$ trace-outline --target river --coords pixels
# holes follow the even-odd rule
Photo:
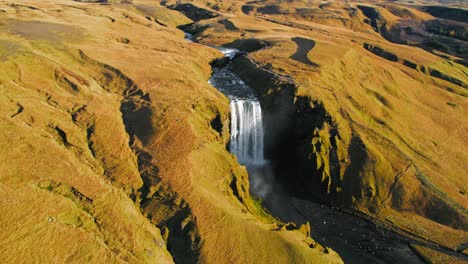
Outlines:
[[[311,236],[318,242],[335,250],[343,259],[345,263],[424,263],[419,256],[410,249],[408,244],[418,242],[380,227],[369,221],[316,202],[299,199],[283,191],[280,184],[276,182],[273,167],[270,162],[264,158],[264,146],[263,139],[265,131],[263,126],[261,101],[255,91],[230,69],[229,65],[219,68],[214,67],[212,77],[208,82],[225,94],[230,99],[231,119],[231,134],[229,148],[230,152],[236,155],[239,163],[247,167],[252,194],[262,200],[265,207],[273,216],[284,222],[293,222],[298,226],[308,221],[311,225]],[[225,56],[234,59],[239,50],[219,47],[214,47],[221,51]],[[191,35],[187,34],[188,41],[192,41]]]

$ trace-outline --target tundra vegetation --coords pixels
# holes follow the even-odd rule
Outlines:
[[[208,83],[212,69],[210,63],[223,55],[209,46],[233,47],[245,52],[231,63],[231,69],[259,94],[265,117],[265,156],[275,164],[277,180],[291,196],[324,203],[358,215],[417,241],[429,242],[451,251],[466,254],[468,222],[467,210],[468,130],[467,5],[462,1],[329,1],[299,0],[233,1],[211,0],[178,1],[128,0],[2,0],[0,5],[0,182],[0,257],[3,263],[174,263],[342,263],[341,257],[332,249],[318,244],[310,234],[317,225],[313,222],[299,226],[283,223],[263,207],[261,200],[251,194],[247,171],[228,150],[230,116],[228,98]],[[456,263],[462,259],[416,243],[411,247],[427,261]],[[182,29],[193,34],[195,42],[186,41]]]

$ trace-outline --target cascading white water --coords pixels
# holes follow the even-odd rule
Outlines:
[[[230,151],[237,156],[239,162],[244,165],[251,164],[257,164],[263,162],[264,158],[263,148],[263,128],[261,106],[259,101],[250,99],[232,99],[230,104],[231,114],[231,128]]]
[[[237,158],[239,163],[246,166],[249,173],[250,186],[252,193],[265,200],[273,191],[274,175],[269,162],[264,159],[264,136],[261,104],[255,91],[227,67],[222,68],[214,68],[212,76],[208,82],[225,94],[230,99],[231,121],[230,152],[234,154]],[[217,47],[223,54],[231,59],[235,57],[240,50]]]
[[[240,78],[226,67],[222,68],[215,68],[212,77],[209,82],[229,97],[230,101],[231,119],[231,128],[230,151],[237,156],[239,163],[246,165],[258,165],[264,162],[264,142],[262,115],[261,105],[257,96],[254,90],[243,82]],[[233,59],[240,50],[230,48],[216,47],[227,57]]]

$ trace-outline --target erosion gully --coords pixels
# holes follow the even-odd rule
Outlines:
[[[346,263],[425,263],[422,259],[408,247],[410,243],[421,244],[421,242],[401,235],[377,225],[370,221],[317,202],[300,199],[283,191],[281,185],[275,181],[275,172],[270,161],[264,159],[263,138],[264,133],[262,115],[261,101],[255,90],[250,87],[231,70],[229,63],[225,66],[220,68],[214,67],[209,83],[226,95],[230,99],[231,119],[231,135],[229,149],[231,153],[235,154],[240,164],[245,165],[248,171],[252,194],[262,200],[265,207],[273,216],[284,222],[293,222],[298,226],[308,221],[311,225],[311,236],[322,245],[327,246],[338,252]],[[239,55],[238,49],[210,46],[219,50],[231,61]],[[192,34],[186,33],[186,41],[194,42]],[[458,256],[465,260],[467,256]],[[454,252],[444,252],[452,255]]]

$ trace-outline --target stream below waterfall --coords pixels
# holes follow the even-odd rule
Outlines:
[[[213,67],[213,73],[209,83],[226,95],[230,99],[231,119],[231,135],[229,149],[231,153],[235,154],[240,164],[245,165],[248,169],[252,195],[262,199],[264,205],[273,216],[285,222],[293,222],[298,226],[308,221],[311,225],[311,236],[318,242],[335,250],[343,259],[345,263],[424,263],[417,254],[409,248],[408,243],[419,243],[411,239],[380,227],[369,221],[319,203],[298,199],[283,191],[280,184],[275,181],[275,171],[269,161],[264,159],[264,147],[263,137],[266,132],[263,128],[261,101],[255,91],[230,69],[229,64],[221,68]],[[234,59],[238,50],[220,47],[214,47],[221,51],[225,56]],[[191,41],[191,34],[186,34],[187,38]]]

